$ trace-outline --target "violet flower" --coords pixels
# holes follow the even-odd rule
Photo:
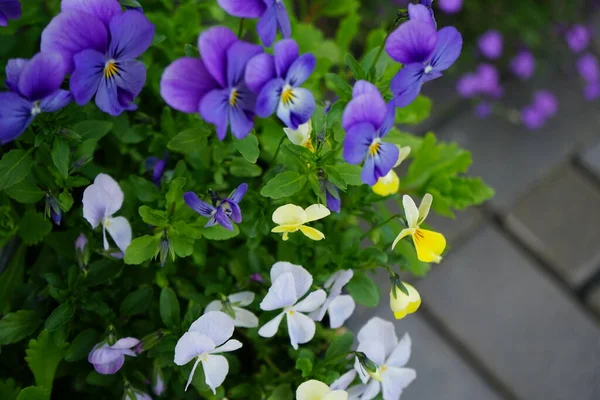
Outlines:
[[[18,0],[0,0],[0,26],[4,26],[4,27],[8,26],[8,21],[20,18],[22,14],[22,9],[20,4]]]
[[[79,266],[82,269],[86,267],[89,261],[89,252],[87,248],[88,240],[86,236],[82,232],[74,242],[76,258]]]
[[[88,356],[88,362],[90,362],[98,373],[105,375],[110,375],[118,372],[123,365],[125,360],[125,355],[135,357],[136,353],[132,349],[139,343],[138,339],[130,337],[120,339],[111,346],[106,343],[99,343],[91,350]]]
[[[474,73],[467,73],[460,78],[457,83],[457,91],[463,98],[471,98],[479,96],[484,96],[493,98],[497,98],[501,97],[503,93],[503,89],[500,83],[500,79],[498,71],[493,65],[484,63],[479,65]]]
[[[396,145],[381,141],[394,125],[395,109],[392,101],[386,105],[385,101],[376,86],[366,81],[357,81],[353,89],[353,99],[348,103],[342,118],[342,125],[347,134],[344,143],[344,159],[351,164],[359,164],[365,160],[361,178],[363,182],[371,186],[376,184],[379,178],[387,175],[397,162],[400,151]]]
[[[239,204],[243,198],[248,188],[247,184],[243,183],[231,193],[229,197],[221,200],[213,191],[212,195],[213,197],[212,201],[213,205],[204,202],[193,192],[188,192],[184,194],[184,200],[187,205],[197,213],[210,219],[204,227],[209,227],[218,224],[229,230],[233,230],[232,221],[238,224],[242,222],[242,216]]]
[[[428,11],[423,5],[416,5],[410,4],[409,11],[411,20],[403,24],[390,35],[386,43],[386,50],[392,59],[405,65],[391,81],[391,89],[395,97],[395,107],[403,107],[413,102],[420,92],[423,83],[441,77],[443,71],[449,68],[456,60],[460,54],[462,47],[462,37],[455,27],[446,27],[436,32],[435,24]]]
[[[341,209],[341,199],[339,189],[332,183],[327,180],[322,180],[321,184],[326,196],[326,205],[329,210],[336,213],[339,213]]]
[[[579,53],[585,50],[589,46],[590,40],[590,33],[587,27],[579,24],[573,26],[567,31],[565,35],[567,43],[571,50],[576,53]]]
[[[542,113],[533,106],[529,104],[529,106],[524,107],[521,113],[521,119],[525,127],[531,130],[535,130],[541,128],[545,124],[546,120]]]
[[[503,38],[500,32],[493,30],[489,30],[480,37],[478,41],[478,46],[482,54],[489,59],[494,60],[498,59],[501,55],[503,50]]]
[[[45,213],[46,217],[50,217],[56,226],[60,226],[61,221],[62,217],[62,211],[59,203],[55,197],[49,193],[47,193],[46,196]]]
[[[439,0],[438,2],[438,6],[444,13],[449,14],[455,14],[461,11],[462,9],[463,4],[463,0]]]
[[[600,66],[598,60],[593,54],[587,53],[579,58],[577,65],[578,71],[581,77],[588,83],[595,82],[600,80]]]
[[[256,103],[256,113],[259,117],[266,118],[276,112],[278,117],[287,127],[297,130],[299,126],[309,121],[316,106],[314,97],[310,91],[300,87],[310,76],[314,70],[316,63],[315,57],[309,53],[300,56],[297,43],[292,39],[286,39],[274,44],[274,56],[264,53],[256,56],[250,60],[246,69],[245,78],[249,88],[258,95]]]
[[[546,90],[540,90],[536,92],[535,91],[533,104],[534,108],[544,116],[544,118],[549,118],[554,116],[558,111],[558,101],[554,95],[550,92]]]
[[[161,81],[161,96],[173,108],[186,113],[199,113],[206,121],[216,126],[217,135],[220,140],[224,140],[229,126],[235,138],[242,139],[248,135],[254,126],[255,95],[249,90],[244,78],[244,72],[249,59],[263,51],[260,46],[240,41],[232,31],[224,27],[214,27],[200,35],[198,42],[201,59],[186,57],[177,60],[165,69]]]
[[[41,46],[42,52],[55,51],[60,53],[67,64],[67,72],[71,73],[70,88],[78,105],[86,105],[95,95],[95,102],[101,110],[116,117],[126,110],[130,111],[138,109],[133,101],[140,93],[146,81],[146,70],[143,64],[135,59],[147,50],[151,44],[154,36],[154,27],[143,13],[133,10],[123,11],[117,0],[91,0],[84,2],[77,0],[61,0],[61,13],[52,20],[42,33]]]
[[[256,26],[257,32],[261,40],[266,47],[270,47],[274,42],[278,30],[282,33],[283,37],[287,39],[291,37],[291,27],[289,17],[283,0],[218,0],[218,4],[230,15],[241,18],[260,18]]]
[[[533,74],[535,70],[536,61],[532,53],[528,51],[524,50],[516,55],[510,62],[510,69],[515,76],[524,81],[529,79]]]
[[[168,158],[168,154],[166,151],[162,159],[153,156],[146,158],[146,170],[152,170],[152,179],[155,185],[160,187],[161,181],[163,176],[166,169]]]
[[[60,89],[66,74],[66,68],[61,56],[56,53],[38,53],[31,60],[21,59],[10,59],[6,66],[6,87],[10,90],[6,92],[0,92],[0,144],[4,144],[13,140],[20,136],[32,122],[36,116],[43,112],[54,112],[64,108],[72,99],[70,92]]]
[[[597,82],[592,82],[588,83],[584,89],[584,95],[586,99],[586,100],[591,101],[595,100],[599,98],[600,98],[600,81],[595,81]]]

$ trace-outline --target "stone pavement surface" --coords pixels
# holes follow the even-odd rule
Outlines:
[[[548,88],[559,97],[561,112],[540,131],[530,132],[499,117],[482,120],[475,118],[465,102],[453,104],[447,98],[454,97],[451,85],[430,86],[428,93],[444,115],[436,115],[417,131],[434,130],[441,140],[455,141],[473,152],[472,175],[481,177],[497,190],[496,198],[480,208],[458,213],[456,221],[435,217],[428,220],[431,225],[446,234],[449,244],[445,260],[425,279],[415,283],[423,299],[423,310],[395,323],[398,335],[409,332],[413,339],[413,352],[409,366],[417,369],[417,380],[403,393],[402,400],[600,400],[600,103],[584,102],[578,86],[562,77],[551,74],[525,87],[521,84],[507,86],[506,96],[510,105],[521,106],[528,102],[535,88]],[[373,314],[392,319],[387,300],[388,280],[377,276],[385,298],[377,310],[359,308],[349,325],[356,331]]]

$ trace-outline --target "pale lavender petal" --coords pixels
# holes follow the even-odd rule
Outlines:
[[[229,218],[225,212],[220,208],[218,208],[216,213],[214,217],[217,222],[222,226],[227,229],[232,231],[233,230],[233,226]]]
[[[9,92],[0,92],[0,143],[3,144],[15,139],[23,133],[31,123],[33,119],[31,112],[33,105],[28,101],[15,93]]]
[[[264,12],[257,23],[256,28],[258,35],[263,43],[266,47],[270,47],[275,40],[276,36],[278,23],[277,18],[277,11],[275,7],[271,6]]]
[[[197,213],[205,217],[211,217],[215,209],[213,206],[200,200],[196,194],[192,192],[188,192],[184,194],[184,200],[187,205],[193,210]]]
[[[230,15],[241,18],[258,18],[264,13],[267,8],[266,4],[261,0],[218,0],[218,5],[222,8]]]
[[[276,110],[281,98],[281,93],[284,83],[282,79],[272,79],[261,90],[256,102],[256,113],[259,117],[264,118],[268,117],[273,114]]]
[[[558,111],[558,107],[559,107],[557,98],[550,91],[546,90],[540,90],[535,93],[534,97],[533,106],[535,109],[537,111],[546,118],[554,116]]]
[[[384,121],[387,113],[387,106],[381,95],[379,93],[375,94],[367,94],[356,97],[348,103],[342,117],[342,126],[347,132],[353,125],[365,122],[370,123],[375,129],[379,129]]]
[[[122,338],[118,340],[115,344],[111,346],[111,348],[116,349],[130,349],[136,346],[140,343],[140,340],[136,338],[130,337],[125,337],[127,338]]]
[[[219,90],[217,89],[206,94],[202,100],[200,106],[200,113],[204,120],[215,125],[217,136],[220,140],[224,139],[227,133],[229,116],[229,101],[230,91],[227,89],[223,89]]]
[[[215,80],[223,87],[227,87],[227,81],[226,77],[227,67],[227,52],[230,46],[234,44],[238,40],[236,35],[232,31],[225,27],[217,26],[206,31],[200,35],[198,43],[201,56],[206,68]]]
[[[7,63],[5,70],[6,74],[6,79],[5,84],[8,89],[13,92],[19,92],[18,85],[20,76],[25,66],[29,60],[25,59],[10,59]]]
[[[275,8],[277,21],[279,29],[285,39],[291,38],[291,25],[289,17],[284,2],[277,2],[274,6]]]
[[[203,97],[210,91],[217,88],[218,84],[212,77],[205,66],[202,60],[185,57],[174,62],[166,68],[163,74],[160,85],[161,89],[161,95],[168,105],[177,110],[188,113],[195,113],[199,112],[200,103]]]
[[[445,27],[438,31],[438,40],[431,61],[431,66],[437,71],[443,71],[450,67],[459,57],[462,49],[463,40],[461,35],[455,27]]]
[[[285,79],[286,83],[293,87],[297,87],[303,84],[310,76],[314,70],[316,65],[316,59],[313,55],[308,53],[303,55],[296,59],[293,63],[289,68]]]
[[[99,373],[105,375],[110,375],[114,374],[120,370],[124,363],[125,359],[124,355],[120,354],[118,358],[111,362],[103,364],[93,364],[95,370]]]
[[[403,67],[393,79],[391,83],[390,87],[395,97],[394,102],[395,100],[396,107],[405,107],[414,101],[420,92],[424,78],[424,70],[422,65],[418,64],[411,64]]]
[[[65,90],[58,90],[53,94],[44,98],[40,102],[40,109],[44,112],[55,112],[67,106],[73,99],[73,98],[70,92]]]
[[[229,107],[229,121],[231,126],[231,130],[233,134],[236,138],[241,139],[245,138],[252,130],[254,126],[254,115],[253,111],[249,110],[237,106],[235,107]]]
[[[362,162],[367,154],[370,146],[373,141],[377,136],[377,133],[372,124],[364,122],[362,123],[355,124],[347,131],[344,143],[344,159],[351,164],[358,164]]]
[[[105,55],[95,50],[89,49],[76,54],[74,58],[75,70],[70,79],[70,88],[73,94],[75,101],[80,105],[85,105],[91,100],[97,91],[100,84],[103,78],[106,59]]]
[[[67,11],[72,10],[84,12],[92,14],[102,21],[107,27],[113,16],[123,13],[121,7],[118,1],[112,0],[61,0],[61,11]]]
[[[230,88],[237,86],[244,78],[245,70],[248,63],[253,57],[263,52],[262,48],[260,46],[241,41],[236,41],[227,51],[227,83]]]
[[[277,111],[277,116],[290,128],[297,130],[299,126],[309,121],[315,109],[316,105],[315,100],[312,94],[309,90],[302,88],[294,88],[291,95],[291,99],[287,104],[282,101],[279,104]]]
[[[107,29],[100,19],[88,13],[76,11],[67,11],[61,13],[52,20],[42,33],[41,42],[41,52],[57,52],[61,54],[66,65],[66,72],[71,73],[74,68],[73,59],[74,55],[86,49],[93,49],[102,53],[106,53],[108,42],[108,36]]]
[[[409,3],[408,7],[408,11],[410,20],[415,20],[430,24],[435,27],[435,22],[432,14],[429,8],[421,4],[411,4]]]
[[[265,53],[263,53],[252,58],[247,64],[245,72],[245,80],[246,84],[253,92],[258,94],[268,82],[277,77],[277,74],[275,68],[275,60],[273,55]]]
[[[119,60],[130,60],[138,57],[150,47],[153,39],[155,30],[154,26],[147,18],[144,14],[134,10],[129,10],[120,15],[114,16],[110,22],[110,29],[111,39],[108,53],[112,59]]]
[[[419,21],[409,21],[403,24],[390,35],[385,46],[387,52],[392,59],[403,64],[420,63],[424,63],[429,60],[436,46],[437,39],[438,35],[435,28],[430,24]]]
[[[288,70],[291,66],[299,57],[299,48],[296,42],[292,39],[286,39],[280,41],[275,44],[274,48],[275,62],[275,66],[276,72],[278,77],[286,79],[287,74]]]
[[[480,38],[478,42],[478,46],[482,54],[489,59],[494,60],[500,57],[502,53],[503,49],[503,38],[499,31],[494,30],[490,30],[483,34]]]
[[[95,347],[88,355],[88,362],[95,364],[105,364],[110,363],[116,360],[122,356],[121,352],[112,348],[106,344],[99,347]]]
[[[52,52],[46,53],[38,53],[26,64],[21,73],[19,80],[19,90],[22,95],[33,101],[41,100],[57,91],[63,83],[66,72],[65,64],[60,54]]]

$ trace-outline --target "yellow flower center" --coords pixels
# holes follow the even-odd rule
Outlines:
[[[236,106],[239,96],[239,92],[236,88],[232,89],[229,100],[230,105],[232,106]]]
[[[281,97],[283,104],[287,106],[288,104],[293,102],[294,96],[293,89],[288,86],[283,89]]]
[[[378,138],[376,138],[371,144],[369,147],[369,155],[372,156],[377,155],[381,146],[381,140]]]
[[[110,78],[115,75],[118,72],[118,68],[115,61],[114,60],[110,60],[106,63],[104,71],[105,78]]]
[[[314,153],[315,151],[315,149],[313,145],[311,140],[309,139],[305,144],[304,142],[303,147],[307,148],[309,150]],[[309,164],[308,164],[309,166],[311,165]]]

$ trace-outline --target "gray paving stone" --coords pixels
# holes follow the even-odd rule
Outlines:
[[[600,314],[600,286],[597,286],[591,293],[586,300],[587,304],[599,314]]]
[[[580,159],[583,165],[600,179],[600,141],[590,147],[586,148],[581,154]]]
[[[484,218],[483,214],[479,209],[471,208],[464,211],[456,212],[456,219],[446,218],[433,213],[429,215],[426,222],[437,231],[443,233],[447,240],[448,244],[447,254],[456,248],[483,222]]]
[[[519,200],[507,218],[507,226],[523,241],[558,272],[568,283],[574,286],[584,283],[600,266],[600,248],[597,244],[600,236],[600,212],[597,212],[600,202],[600,188],[569,165],[564,165],[546,177]]]
[[[417,284],[424,302],[435,317],[440,319],[460,342],[468,347],[474,356],[481,362],[522,400],[599,400],[600,393],[600,328],[576,302],[568,296],[546,275],[494,228],[488,226],[483,228],[458,250],[446,258],[445,262],[426,279]]]
[[[396,322],[396,333],[400,338],[406,331],[411,335],[412,343],[412,353],[408,366],[417,370],[417,379],[402,393],[402,400],[501,400],[502,398],[495,393],[461,358],[443,339],[418,313]],[[359,307],[348,324],[349,328],[356,332],[372,317],[377,316],[389,320],[394,320],[385,300],[376,310]]]
[[[427,96],[432,100],[432,109],[430,117],[417,126],[402,127],[412,132],[427,132],[435,129],[446,120],[452,118],[453,114],[470,113],[469,109],[468,102],[456,95],[456,76],[446,76],[445,79],[434,80],[423,86],[422,93]]]
[[[474,163],[470,173],[475,176],[481,176],[489,184],[496,189],[496,196],[489,202],[496,211],[503,212],[508,211],[520,194],[526,191],[531,184],[558,165],[583,143],[599,133],[600,117],[596,103],[584,101],[578,86],[561,76],[551,76],[541,82],[535,82],[530,85],[515,84],[507,86],[504,104],[513,107],[519,108],[531,102],[533,89],[547,88],[557,95],[560,103],[560,112],[543,128],[537,131],[529,131],[519,125],[515,125],[503,117],[495,116],[483,120],[475,118],[469,113],[461,114],[454,120],[437,130],[438,136],[442,139],[456,142],[473,152]]]

